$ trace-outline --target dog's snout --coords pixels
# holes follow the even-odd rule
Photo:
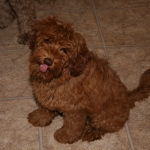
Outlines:
[[[50,58],[45,58],[44,60],[44,64],[49,65],[47,66],[51,66],[53,63],[53,62]]]

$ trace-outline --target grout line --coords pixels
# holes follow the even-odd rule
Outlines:
[[[130,44],[132,45],[128,44],[130,45],[124,44],[126,45],[105,45],[105,47],[133,47],[133,46],[136,47],[143,47],[150,46],[150,44]],[[103,45],[101,46],[96,46],[99,47],[104,47]]]
[[[41,127],[38,127],[39,140],[40,150],[43,150],[43,142],[42,131]]]
[[[127,122],[126,121],[125,126],[126,132],[128,137],[131,149],[132,150],[134,150],[134,146],[133,143],[130,132],[128,126]]]
[[[108,7],[98,8],[100,10],[107,10],[105,11],[114,10],[121,10],[134,9],[141,9],[146,8],[144,9],[149,8],[150,8],[148,5],[148,7],[144,6],[137,6],[125,7],[121,7],[117,6],[119,7],[110,7],[106,8]]]
[[[17,97],[5,98],[0,98],[0,100],[12,100],[25,99],[33,99],[35,97],[33,96],[27,96],[23,97]]]
[[[43,144],[42,131],[41,127],[38,127],[38,131],[39,141],[40,150],[43,150]],[[6,98],[0,98],[0,100],[11,100],[24,99],[33,99],[34,97],[29,96],[27,97],[20,97]],[[38,105],[36,102],[37,107],[38,109]]]
[[[98,27],[99,33],[101,37],[102,42],[104,49],[105,55],[108,59],[108,54],[106,48],[104,37],[102,33],[102,32],[99,20],[98,21],[98,17],[96,11],[95,5],[93,1],[94,0],[91,0],[93,7],[93,9],[96,20]]]
[[[96,20],[98,27],[99,32],[101,37],[103,46],[104,48],[105,55],[107,58],[109,62],[108,55],[108,54],[105,42],[102,32],[99,20],[98,21],[98,17],[96,11],[95,5],[93,0],[90,1],[92,1],[93,9]],[[134,150],[133,142],[131,137],[127,122],[125,124],[126,131],[130,144],[130,146],[131,150]]]
[[[68,10],[70,9],[66,10],[41,10],[37,11],[37,13],[42,12],[83,12],[88,11],[93,9],[91,8],[87,9],[84,9],[80,10],[82,9],[70,10],[72,9]]]
[[[39,141],[39,146],[40,150],[43,150],[43,137],[42,128],[40,127],[38,127],[38,131]],[[36,105],[38,109],[39,107],[38,102],[36,100]]]
[[[149,8],[150,8],[148,5],[148,7],[146,6],[138,6],[134,7],[136,6],[133,6],[129,7],[110,7],[106,8],[108,7],[99,8],[99,10],[107,10],[105,11],[109,10],[107,11],[112,10],[119,10],[134,9],[141,9],[146,8],[144,9]],[[86,8],[82,9],[78,9],[70,10],[72,9],[62,10],[55,9],[49,10],[44,10],[40,9],[42,10],[37,10],[37,14],[39,12],[79,12],[91,10],[93,8]]]
[[[106,45],[108,46],[104,45],[106,46],[100,45],[102,46],[96,46],[90,45],[87,47],[92,48],[99,48],[99,47],[103,48],[106,47],[104,48],[117,47],[146,47],[150,46],[150,44],[143,44],[145,45],[140,44],[136,44],[134,45]],[[28,48],[27,50],[26,48],[22,50],[22,48],[18,48],[20,49],[9,49],[5,50],[5,49],[0,50],[0,52],[8,52],[21,51],[29,51],[30,53],[30,49]],[[12,45],[10,46],[15,46],[13,45]]]
[[[29,47],[28,49],[24,49],[22,50],[22,48],[17,48],[19,49],[9,49],[5,50],[5,49],[0,50],[0,52],[11,52],[20,51],[24,52],[25,51],[30,51]],[[13,46],[12,44],[11,46]]]

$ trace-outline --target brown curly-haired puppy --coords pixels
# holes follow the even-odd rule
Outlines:
[[[84,141],[92,141],[101,138],[104,134],[118,131],[122,128],[127,120],[128,120],[130,108],[133,108],[136,101],[141,101],[147,98],[150,92],[150,69],[144,72],[140,79],[139,86],[132,91],[128,91],[115,72],[110,67],[107,61],[99,58],[94,54],[88,50],[85,40],[80,34],[75,32],[71,26],[71,25],[58,19],[55,17],[49,17],[41,21],[37,21],[32,27],[32,33],[30,45],[32,52],[30,59],[30,66],[29,66],[34,93],[39,103],[39,108],[28,115],[28,121],[35,126],[48,126],[59,112],[63,113],[64,125],[55,132],[54,136],[57,141],[63,143],[72,143],[81,139]]]

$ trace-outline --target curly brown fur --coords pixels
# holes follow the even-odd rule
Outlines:
[[[16,17],[18,24],[18,29],[19,33],[18,38],[18,42],[21,44],[27,44],[29,40],[29,34],[30,26],[32,22],[35,18],[36,17],[35,13],[35,9],[32,0],[1,0],[0,5],[0,17],[1,15],[0,22],[0,28],[4,28],[10,25],[15,19]]]
[[[63,143],[72,143],[81,139],[84,141],[92,141],[101,138],[106,133],[112,133],[120,130],[128,119],[130,110],[136,101],[141,101],[147,98],[150,93],[150,69],[145,72],[142,76],[138,87],[132,91],[128,91],[115,72],[110,67],[107,61],[98,57],[88,50],[86,43],[82,35],[74,31],[70,24],[62,21],[55,17],[49,17],[41,21],[37,21],[32,27],[32,33],[30,45],[32,52],[30,59],[30,66],[29,66],[33,88],[34,92],[39,104],[42,106],[42,110],[40,109],[36,110],[29,114],[28,118],[30,123],[31,123],[35,126],[45,126],[51,123],[52,119],[57,115],[57,111],[63,113],[64,124],[60,129],[55,132],[54,136],[57,141]]]

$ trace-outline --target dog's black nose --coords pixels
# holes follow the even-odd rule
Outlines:
[[[51,66],[53,63],[53,62],[50,58],[45,58],[44,60],[44,64],[49,65],[47,66]]]

